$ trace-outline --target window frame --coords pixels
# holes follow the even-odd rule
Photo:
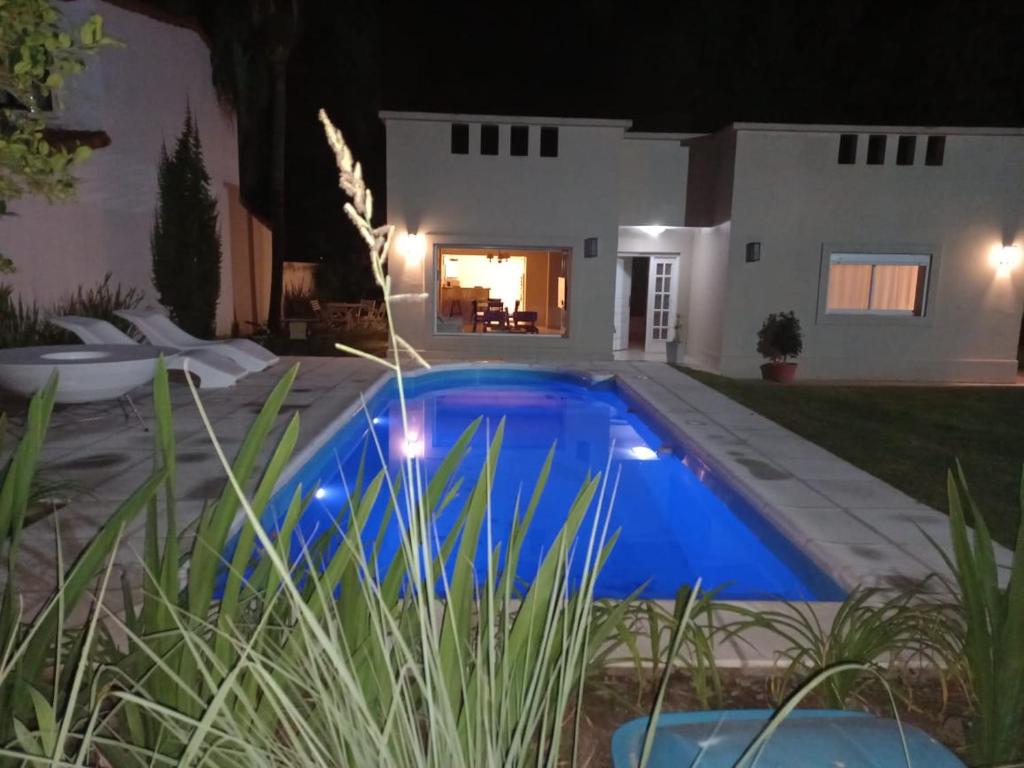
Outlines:
[[[575,279],[575,250],[573,246],[565,244],[560,245],[547,243],[558,242],[562,238],[548,238],[493,242],[489,240],[479,241],[473,238],[441,238],[433,244],[431,259],[431,272],[423,276],[423,291],[428,294],[431,318],[428,325],[431,337],[471,339],[477,337],[482,338],[484,334],[444,331],[439,328],[437,320],[441,316],[440,293],[440,281],[443,257],[451,251],[467,252],[473,255],[495,250],[561,252],[565,260],[565,272],[566,292],[564,310],[568,316],[565,332],[561,334],[547,334],[493,333],[486,336],[487,343],[504,344],[517,344],[520,339],[527,338],[534,339],[528,344],[565,343],[574,338],[573,323],[574,307],[572,286]]]
[[[545,158],[558,158],[560,149],[559,126],[546,125],[540,127],[538,144],[539,148],[539,156]]]
[[[470,127],[469,123],[454,122],[450,124],[450,154],[463,156],[470,154]],[[464,140],[464,149],[460,149],[461,145]]]
[[[917,244],[870,245],[843,243],[826,243],[822,245],[819,273],[819,286],[816,322],[823,325],[885,325],[889,326],[910,325],[919,326],[933,324],[941,259],[940,249],[936,246]],[[859,257],[866,263],[879,264],[899,264],[898,259],[904,259],[903,264],[919,264],[927,259],[920,315],[906,310],[829,310],[827,302],[831,267],[834,256],[846,256],[853,263],[852,259]]]
[[[896,165],[901,166],[912,166],[916,164],[916,159],[917,135],[904,135],[898,136],[896,156]]]
[[[888,134],[870,134],[868,138],[865,162],[866,165],[882,166],[886,165],[887,152],[888,146]]]
[[[530,134],[529,125],[517,124],[512,124],[509,130],[509,155],[513,157],[529,157]],[[522,136],[522,147],[517,146]]]
[[[499,124],[495,123],[481,123],[479,130],[480,134],[479,149],[479,155],[489,157],[498,157],[501,153],[501,128]],[[489,137],[493,134],[494,143],[492,152],[489,144]]]
[[[932,134],[927,137],[925,150],[924,165],[931,167],[940,167],[944,165],[944,161],[947,141],[946,135]]]
[[[837,165],[856,165],[859,146],[859,136],[855,133],[841,133],[837,154]]]

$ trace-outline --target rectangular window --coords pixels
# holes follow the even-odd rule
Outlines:
[[[481,139],[480,150],[482,155],[497,155],[499,152],[499,130],[497,125],[491,124],[486,124],[481,126]]]
[[[444,246],[440,252],[435,285],[436,307],[435,331],[440,334],[491,334],[531,337],[568,335],[569,308],[566,303],[571,257],[571,251],[559,248],[534,248],[464,247]]]
[[[468,154],[469,150],[469,128],[468,124],[455,123],[451,125],[451,154]]]
[[[886,141],[887,137],[884,135],[870,135],[868,145],[867,164],[878,165],[884,164],[886,151]]]
[[[830,314],[864,314],[920,316],[924,314],[931,256],[926,254],[876,254],[832,253],[829,260],[826,312]]]
[[[840,137],[838,160],[838,164],[856,164],[858,137],[856,134],[842,134]]]
[[[540,155],[543,157],[558,157],[558,128],[553,126],[545,126],[540,128]]]
[[[939,166],[943,165],[944,159],[944,153],[946,136],[929,136],[927,142],[926,149],[925,164],[931,166]]]
[[[513,156],[527,156],[529,144],[529,127],[524,125],[516,125],[511,127],[510,132],[510,154]]]
[[[916,136],[903,135],[899,137],[897,149],[897,165],[914,165],[916,150]]]

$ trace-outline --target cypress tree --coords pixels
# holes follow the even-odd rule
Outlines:
[[[151,240],[153,279],[161,304],[168,309],[171,319],[187,332],[203,338],[214,336],[216,311],[220,290],[221,245],[218,227],[217,202],[210,189],[210,178],[205,167],[198,129],[191,110],[187,109],[183,129],[170,155],[163,145],[158,168],[158,200]]]

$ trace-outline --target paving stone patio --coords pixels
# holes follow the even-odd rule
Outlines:
[[[661,362],[617,361],[568,366],[595,374],[615,374],[622,388],[655,408],[663,428],[748,497],[756,507],[846,588],[862,585],[900,585],[945,568],[925,535],[946,546],[949,540],[945,516]],[[55,515],[25,529],[18,576],[27,611],[40,604],[54,587],[58,537],[65,561],[72,559],[107,518],[114,504],[126,498],[145,478],[152,463],[152,436],[116,404],[60,408],[55,414],[43,456],[43,476],[68,485],[59,492],[71,500]],[[315,447],[318,435],[382,376],[380,366],[357,358],[306,357],[285,359],[267,371],[247,377],[231,388],[202,393],[204,405],[229,458],[237,451],[242,438],[270,390],[291,364],[299,364],[298,377],[273,434],[279,435],[292,413],[299,412],[302,426],[296,455]],[[185,383],[171,384],[180,462],[178,524],[184,527],[198,518],[205,502],[219,494],[225,478]],[[141,519],[129,529],[116,561],[133,577],[139,573],[138,556],[144,536]],[[152,423],[152,402],[148,391],[139,390],[134,399],[144,423]],[[17,432],[20,403],[6,402],[0,405],[13,416],[11,430]],[[1000,547],[996,555],[1006,575],[1010,560],[1010,551]]]

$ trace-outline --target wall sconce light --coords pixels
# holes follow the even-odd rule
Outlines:
[[[1003,246],[997,250],[995,257],[995,262],[997,270],[1000,274],[1007,274],[1015,268],[1021,261],[1021,250],[1019,245],[1015,244],[1009,244]]]
[[[746,242],[745,251],[745,261],[748,263],[758,262],[761,258],[761,242]]]
[[[398,253],[405,259],[407,264],[414,265],[421,263],[425,257],[427,245],[425,236],[422,234],[406,232],[398,237],[396,245]]]
[[[597,258],[598,254],[598,238],[594,237],[590,237],[584,239],[584,258]]]
[[[649,236],[654,237],[660,236],[667,228],[667,227],[659,225],[647,225],[645,226],[638,226],[637,228]]]

